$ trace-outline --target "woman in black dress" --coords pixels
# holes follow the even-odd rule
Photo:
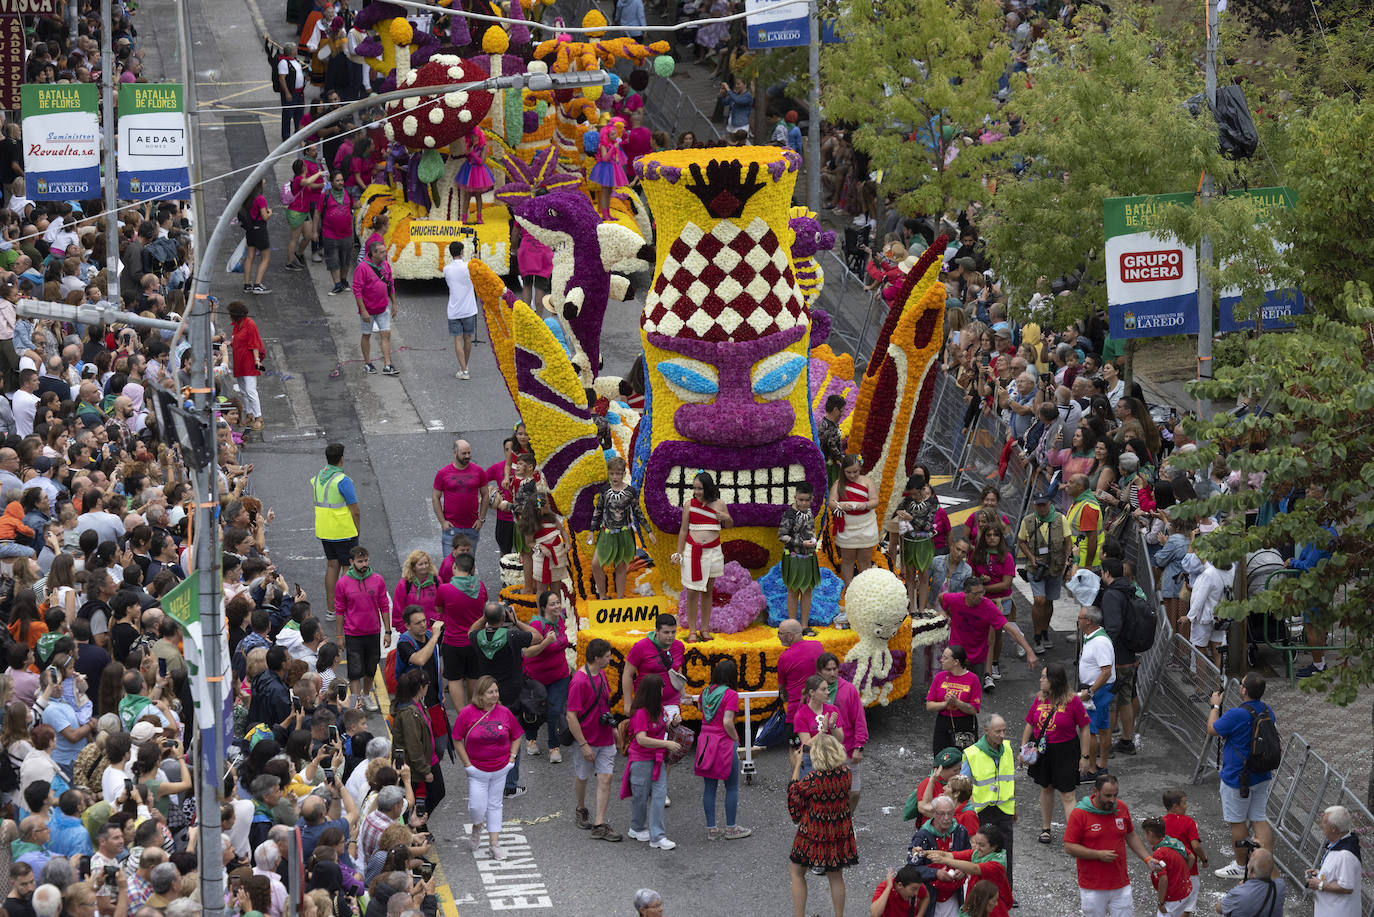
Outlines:
[[[831,735],[819,735],[809,744],[813,771],[803,778],[799,778],[802,761],[800,749],[791,752],[792,774],[787,797],[789,814],[798,827],[790,855],[790,870],[794,917],[805,917],[807,892],[806,873],[808,868],[820,869],[827,875],[835,914],[844,914],[845,887],[842,869],[859,863],[849,800],[851,779],[842,743]]]

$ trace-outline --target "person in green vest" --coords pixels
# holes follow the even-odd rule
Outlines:
[[[1092,491],[1088,477],[1083,474],[1076,474],[1069,479],[1067,490],[1072,502],[1067,514],[1070,531],[1074,546],[1072,557],[1077,566],[1094,569],[1100,566],[1105,538],[1105,528],[1101,505]]]
[[[344,454],[343,443],[329,443],[325,451],[326,466],[311,479],[314,502],[315,533],[322,543],[326,560],[325,596],[333,596],[343,566],[348,563],[351,550],[358,545],[360,526],[360,510],[353,482],[341,467]],[[336,621],[331,602],[325,602],[322,608],[324,622],[334,621],[339,645],[343,645],[342,624]]]
[[[999,829],[1004,841],[1006,875],[1008,884],[1012,884],[1016,754],[1006,740],[1007,725],[1002,715],[992,714],[987,723],[982,738],[964,750],[961,774],[970,778],[973,788],[970,804],[978,816],[980,826],[994,825]]]

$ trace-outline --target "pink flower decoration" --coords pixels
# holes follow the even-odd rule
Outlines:
[[[762,589],[745,568],[735,561],[726,563],[722,576],[716,577],[712,616],[713,630],[721,633],[734,634],[742,632],[758,620],[767,610],[767,603]],[[680,602],[680,614],[686,612]]]

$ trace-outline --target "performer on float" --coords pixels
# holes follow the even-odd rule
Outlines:
[[[628,184],[628,178],[625,169],[626,158],[620,146],[620,142],[624,135],[625,123],[622,118],[612,118],[608,125],[600,133],[595,164],[589,176],[590,180],[600,186],[599,191],[599,210],[603,219],[610,219],[609,207],[613,189]]]
[[[460,190],[460,210],[463,224],[471,223],[479,225],[483,223],[483,193],[494,186],[493,176],[484,161],[487,145],[485,133],[478,127],[464,139],[465,160],[456,174],[455,181]],[[475,219],[469,220],[469,200],[475,200],[477,211]]]
[[[536,461],[533,452],[524,452],[517,456],[515,470],[508,489],[511,496],[496,508],[511,514],[516,521],[513,532],[513,552],[521,556],[525,590],[526,594],[535,594],[534,585],[532,546],[523,532],[520,522],[524,508],[531,497],[549,493],[541,473],[536,470]]]
[[[816,551],[817,541],[815,526],[815,515],[813,511],[814,487],[807,481],[795,486],[792,505],[785,510],[777,533],[784,550],[781,562],[781,578],[787,590],[787,618],[792,618],[797,615],[805,636],[816,636],[816,631],[809,626],[809,620],[812,592],[822,579]]]
[[[608,480],[596,497],[590,527],[589,544],[595,543],[592,573],[598,598],[606,598],[606,578],[604,566],[614,567],[615,598],[626,598],[626,581],[629,563],[634,559],[636,549],[634,533],[636,529],[652,544],[656,539],[646,522],[639,505],[638,491],[627,481],[627,463],[623,458],[615,457],[607,460]]]
[[[712,476],[706,472],[700,472],[694,477],[692,498],[683,510],[676,551],[669,560],[680,566],[689,628],[686,642],[704,642],[710,639],[710,620],[714,579],[724,573],[724,559],[720,538],[721,529],[734,524]]]
[[[910,609],[913,613],[926,607],[929,586],[926,572],[931,568],[934,556],[933,537],[936,513],[940,507],[938,499],[930,487],[926,474],[918,471],[909,476],[903,495],[887,525],[889,550],[895,562],[896,571],[905,581]]]
[[[518,518],[518,527],[527,544],[531,545],[531,559],[538,591],[558,590],[568,602],[573,598],[567,586],[567,565],[568,543],[563,536],[564,520],[552,510],[549,498],[540,494],[526,501]]]
[[[867,570],[871,564],[871,551],[880,541],[880,531],[874,510],[878,502],[878,489],[862,470],[860,455],[848,454],[841,461],[841,477],[831,486],[830,501],[835,508],[833,528],[835,547],[840,550],[841,562],[840,577],[847,587],[856,572]]]

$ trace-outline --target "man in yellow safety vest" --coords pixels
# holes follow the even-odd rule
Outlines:
[[[980,826],[992,824],[998,827],[1004,840],[1008,884],[1012,883],[1013,849],[1013,831],[1015,816],[1015,790],[1014,783],[1017,753],[1005,740],[1007,727],[1003,717],[994,713],[988,721],[984,734],[978,741],[965,749],[961,773],[971,779],[973,785],[970,807],[977,812]]]
[[[345,447],[340,443],[329,443],[325,449],[326,466],[311,479],[314,502],[314,523],[316,536],[321,540],[326,560],[325,599],[320,610],[324,622],[335,620],[333,596],[343,565],[348,563],[351,549],[359,545],[360,509],[352,480],[341,468]],[[336,622],[335,627],[339,645],[343,644],[341,622]]]

